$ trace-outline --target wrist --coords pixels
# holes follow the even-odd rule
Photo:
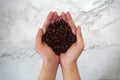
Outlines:
[[[75,62],[69,63],[70,64],[66,63],[67,64],[63,63],[61,64],[62,70],[63,71],[65,80],[80,80],[80,76],[77,64],[76,60]],[[67,77],[68,78],[65,77],[66,75]]]
[[[54,57],[56,58],[48,59],[44,59],[43,62],[44,65],[58,65],[59,63],[59,57]]]
[[[61,66],[67,68],[75,66],[77,66],[77,61],[62,61],[61,64]]]
[[[70,65],[77,64],[77,59],[71,60],[73,59],[67,59],[64,57],[60,57],[60,61],[61,65],[67,65],[65,66]]]

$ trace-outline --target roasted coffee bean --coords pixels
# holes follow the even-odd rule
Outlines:
[[[46,43],[47,43],[47,45],[51,47],[56,54],[56,55],[60,55],[60,53],[65,53],[70,47],[75,41],[76,43],[76,37],[72,32],[70,27],[68,23],[66,23],[63,19],[59,19],[59,20],[53,23],[50,23],[47,28],[46,31],[46,32],[42,37],[42,41]]]

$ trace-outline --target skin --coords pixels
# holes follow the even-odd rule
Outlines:
[[[55,80],[57,70],[59,62],[59,56],[57,56],[54,52],[46,43],[42,42],[42,36],[45,32],[47,27],[51,22],[55,21],[57,17],[57,13],[55,12],[50,12],[44,24],[43,25],[43,29],[39,29],[38,33],[36,37],[36,49],[38,53],[39,53],[43,60],[43,65],[39,76],[38,80]]]
[[[77,41],[68,49],[66,53],[62,53],[60,56],[60,63],[62,68],[63,76],[64,80],[80,80],[80,76],[77,65],[77,60],[81,53],[82,53],[84,46],[84,41],[83,40],[81,31],[80,26],[77,28],[73,21],[72,17],[71,16],[70,12],[68,12],[65,14],[64,12],[61,14],[63,18],[67,23],[68,21],[68,23],[71,27],[72,31],[76,36],[77,37]]]
[[[67,12],[66,15],[63,11],[60,16],[58,16],[57,12],[50,12],[47,17],[47,19],[46,19],[44,24],[43,25],[42,29],[39,29],[38,33],[36,37],[36,46],[35,44],[37,52],[39,53],[43,60],[43,65],[41,69],[41,72],[40,72],[38,80],[55,80],[56,75],[59,63],[61,66],[64,80],[80,80],[80,76],[77,65],[77,60],[81,53],[82,53],[84,46],[84,44],[81,32],[80,26],[77,28],[73,21],[72,17],[71,16],[70,12]],[[77,41],[65,52],[67,53],[61,53],[60,57],[59,55],[58,57],[55,53],[46,43],[42,42],[42,36],[46,31],[47,26],[51,23],[57,20],[58,20],[59,17],[60,17],[66,21],[71,27],[72,32],[76,35],[77,39]]]

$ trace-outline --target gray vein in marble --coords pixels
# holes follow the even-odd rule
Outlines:
[[[79,13],[78,17],[77,15],[75,21],[76,23],[79,19],[80,21],[82,24],[80,25],[91,23],[91,27],[97,20],[99,20],[101,16],[100,13],[107,9],[108,7],[109,9],[109,7],[113,2],[115,0],[106,0],[104,3],[93,9],[86,12],[87,11],[82,11],[76,10],[79,11],[75,13]],[[93,4],[95,4],[94,2]],[[83,20],[82,21],[82,19],[83,19]],[[92,19],[92,20],[91,21],[91,19]]]
[[[109,47],[119,46],[120,48],[120,44],[106,44],[104,45],[95,45],[87,46],[84,50],[86,51],[92,49],[101,49],[102,48],[103,49]]]
[[[36,49],[28,48],[18,48],[20,49],[12,48],[2,48],[2,50],[0,50],[0,54],[1,52],[0,57],[0,58],[9,57],[13,59],[23,59],[30,58],[36,55],[38,53],[34,50]]]
[[[34,48],[17,48],[19,49],[13,48],[1,48],[0,51],[0,59],[8,57],[14,60],[15,59],[20,59],[21,60],[22,59],[31,58],[35,56],[37,54],[38,54]],[[95,45],[89,46],[83,50],[86,51],[92,49],[103,49],[109,47],[119,46],[120,48],[120,45],[118,44],[107,44],[109,45],[105,45],[99,46],[101,45]]]
[[[120,18],[116,18],[118,19],[115,19],[112,21],[106,24],[101,27],[98,28],[100,29],[104,29],[102,28],[108,27],[112,24],[114,24],[118,22],[119,20],[120,22]]]

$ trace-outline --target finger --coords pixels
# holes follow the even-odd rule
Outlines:
[[[74,23],[71,15],[70,12],[67,12],[66,15],[68,24],[69,24],[71,28],[73,33],[75,34],[76,30],[76,27]]]
[[[46,30],[46,29],[51,22],[51,21],[53,17],[53,12],[50,12],[47,17],[43,25],[43,31],[45,34]]]
[[[52,23],[53,21],[54,23],[57,19],[58,15],[56,11],[53,13]]]
[[[77,42],[80,46],[84,46],[84,43],[82,35],[80,26],[78,26],[76,33],[77,38]]]
[[[63,12],[61,14],[62,19],[66,22],[67,22],[66,14]]]
[[[42,45],[42,33],[43,35],[42,29],[39,29],[36,37],[36,46],[41,45]]]

